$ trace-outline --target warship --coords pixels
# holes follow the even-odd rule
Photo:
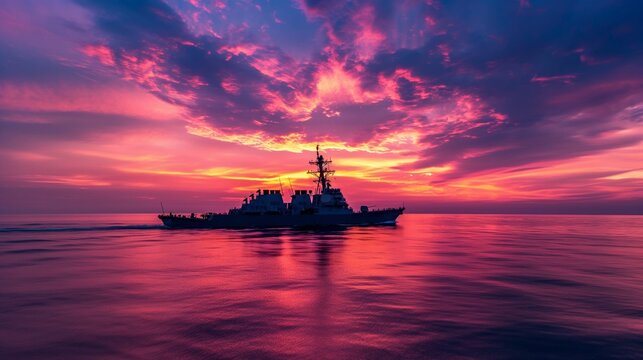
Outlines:
[[[307,172],[315,177],[316,190],[292,190],[290,203],[284,202],[282,195],[283,190],[258,190],[244,199],[240,208],[234,208],[225,213],[182,214],[164,213],[157,216],[167,228],[238,228],[313,227],[365,225],[395,224],[396,220],[404,211],[405,207],[380,209],[370,209],[366,206],[361,206],[359,211],[355,211],[349,206],[340,189],[332,187],[330,177],[336,172],[330,169],[331,160],[327,160],[321,155],[317,146],[315,160],[308,162],[315,168]]]

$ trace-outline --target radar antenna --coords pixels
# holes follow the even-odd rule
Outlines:
[[[316,189],[316,194],[324,193],[324,190],[331,188],[331,184],[328,177],[336,172],[334,170],[330,170],[329,165],[333,162],[330,160],[325,160],[323,156],[319,152],[319,145],[317,145],[316,150],[316,159],[308,162],[310,165],[314,165],[316,169],[308,171],[308,173],[316,177],[315,183],[317,184]]]

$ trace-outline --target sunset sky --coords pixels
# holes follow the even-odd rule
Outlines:
[[[225,211],[259,188],[282,188],[313,189],[312,179],[305,173],[317,143],[334,160],[335,182],[355,209],[363,204],[378,207],[402,205],[415,212],[520,212],[643,213],[643,1],[559,1],[513,0],[491,1],[294,1],[152,0],[132,1],[0,0],[0,150],[4,162],[0,175],[0,212],[155,212],[161,208],[176,211]]]

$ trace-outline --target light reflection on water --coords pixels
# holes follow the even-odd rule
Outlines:
[[[16,216],[1,219],[0,229],[0,357],[5,358],[201,358],[383,358],[642,358],[643,350],[643,216],[421,215],[400,216],[399,225],[311,231],[282,229],[268,230],[168,230],[157,227],[153,215],[99,215],[34,217]]]

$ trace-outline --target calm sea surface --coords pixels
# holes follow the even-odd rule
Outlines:
[[[402,215],[397,226],[348,228],[323,231],[271,230],[168,230],[161,228],[153,215],[4,216],[0,218],[0,359],[40,358],[79,359],[108,358],[264,358],[359,359],[363,358],[610,359],[643,359],[643,216],[434,215]]]

